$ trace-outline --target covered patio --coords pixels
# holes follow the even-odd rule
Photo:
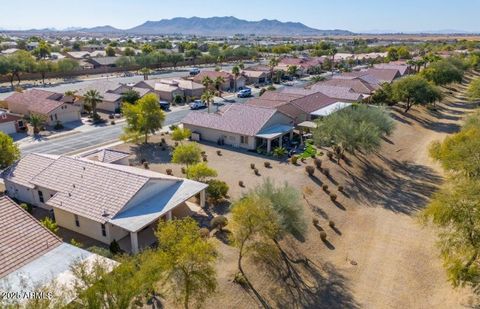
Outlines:
[[[324,107],[310,113],[312,117],[312,119],[318,118],[325,117],[338,111],[348,107],[352,105],[352,103],[341,102],[337,102]]]
[[[272,150],[272,142],[276,140],[278,147],[283,147],[283,137],[288,134],[288,139],[291,140],[293,136],[293,132],[294,128],[293,126],[280,124],[279,125],[275,125],[264,130],[257,134],[255,137],[266,142],[266,149],[269,154]]]

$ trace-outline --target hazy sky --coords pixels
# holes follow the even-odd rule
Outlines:
[[[480,0],[307,0],[244,0],[240,1],[218,0],[75,0],[51,0],[47,1],[31,0],[18,0],[14,1],[1,1],[0,27],[9,29],[85,27],[108,25],[124,29],[136,26],[148,20],[158,20],[166,18],[199,16],[200,17],[223,16],[233,16],[247,20],[276,19],[283,21],[297,21],[318,29],[345,29],[359,32],[374,30],[411,31],[422,31],[451,29],[480,32]]]

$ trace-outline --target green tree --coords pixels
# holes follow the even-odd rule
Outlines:
[[[392,86],[392,93],[394,101],[400,101],[405,103],[405,108],[404,113],[408,112],[412,106],[417,105],[424,105],[433,103],[441,99],[442,95],[438,88],[431,84],[426,80],[419,76],[414,75],[405,77],[394,82]]]
[[[214,86],[216,90],[219,95],[219,97],[222,97],[222,85],[225,84],[225,79],[221,76],[217,76],[219,77],[216,77],[214,81],[213,80]]]
[[[271,83],[273,86],[273,80],[275,67],[278,66],[279,62],[279,59],[274,57],[269,59],[268,65],[270,69],[270,75]]]
[[[59,229],[57,223],[50,218],[49,217],[45,217],[42,221],[41,219],[41,224],[47,229],[51,231],[52,233],[57,234]]]
[[[215,204],[216,203],[225,198],[227,198],[229,189],[229,186],[223,181],[215,179],[212,179],[207,182],[208,186],[206,190],[207,195],[210,201]]]
[[[41,42],[40,40],[38,47],[34,49],[32,53],[38,58],[36,59],[44,59],[50,56],[51,54],[51,47],[49,43],[48,45],[48,42],[42,40]]]
[[[393,47],[390,47],[387,51],[387,57],[388,61],[395,61],[399,59],[399,56],[397,48]]]
[[[292,77],[296,77],[298,72],[298,67],[295,65],[290,65],[287,70],[287,74]]]
[[[97,105],[103,101],[103,96],[101,96],[99,92],[95,89],[91,89],[86,92],[83,97],[84,101],[85,104],[89,106],[89,108],[92,112],[92,116],[94,120],[98,120],[99,117],[97,113]]]
[[[139,92],[135,91],[136,90],[131,89],[122,94],[122,102],[131,103],[129,104],[134,104],[140,99],[140,95]]]
[[[122,56],[116,60],[116,66],[122,68],[126,71],[127,71],[134,66],[135,66],[136,62],[135,63],[135,58],[131,56]]]
[[[391,134],[394,128],[394,124],[391,118],[384,109],[377,107],[371,107],[363,105],[359,105],[352,108],[347,108],[336,112],[318,121],[317,126],[313,134],[314,140],[317,145],[331,146],[334,145],[341,148],[342,153],[346,151],[353,154],[358,150],[368,153],[372,152],[378,149],[381,144],[382,136]]]
[[[174,70],[175,70],[177,65],[179,62],[183,62],[185,60],[183,55],[178,53],[167,54],[167,61],[173,65]]]
[[[115,49],[111,46],[107,46],[105,49],[106,55],[110,57],[116,56],[115,55]]]
[[[185,140],[186,139],[190,138],[191,134],[191,131],[189,130],[190,129],[177,127],[172,132],[172,139],[175,141],[181,142]]]
[[[62,59],[57,61],[57,64],[58,72],[62,73],[64,76],[68,76],[79,67],[79,66],[78,62],[72,59],[65,58],[67,59]]]
[[[182,220],[160,221],[156,235],[158,239],[158,259],[165,276],[170,284],[170,289],[177,300],[182,302],[184,308],[188,309],[193,301],[197,307],[203,304],[208,296],[216,290],[217,286],[215,264],[218,254],[214,245],[209,241],[201,237],[199,225],[191,218],[187,218]]]
[[[20,151],[18,147],[14,142],[12,138],[4,132],[0,131],[0,170],[2,170],[9,166],[19,159],[20,155]]]
[[[46,121],[46,120],[44,117],[44,116],[37,114],[31,114],[28,119],[30,124],[33,128],[33,132],[34,134],[38,134],[43,127]]]
[[[128,47],[126,47],[123,53],[123,55],[127,57],[131,57],[135,56],[135,52],[132,48]]]
[[[217,175],[217,171],[212,168],[208,167],[207,163],[201,162],[191,166],[187,169],[187,178],[191,179],[196,181],[205,182],[207,178],[214,177],[218,176]]]
[[[35,66],[35,71],[39,73],[40,73],[42,79],[42,83],[45,84],[45,78],[47,73],[54,72],[57,68],[57,67],[54,62],[49,61],[45,60],[41,60],[37,62]]]
[[[444,85],[455,82],[461,82],[463,78],[464,72],[463,70],[454,65],[450,62],[446,60],[441,60],[431,64],[425,69],[420,74],[428,80],[432,82],[437,85]]]
[[[211,85],[212,86],[214,82],[213,81],[209,76],[205,76],[202,80],[202,84],[207,90],[211,89]]]
[[[192,49],[185,52],[185,57],[193,59],[192,60],[192,64],[195,65],[196,61],[197,58],[202,54],[200,50],[196,49]]]
[[[163,123],[165,120],[165,114],[161,109],[159,104],[158,97],[154,94],[148,94],[137,101],[135,105],[127,103],[123,105],[122,110],[128,124],[124,127],[125,134],[122,139],[132,139],[137,140],[140,136],[144,135],[144,143],[148,143],[148,135],[153,134],[158,130],[162,128]]]
[[[173,152],[172,157],[172,162],[179,164],[186,164],[187,168],[191,165],[199,163],[201,159],[201,150],[197,143],[190,143],[186,144],[177,146]]]
[[[401,47],[399,47],[397,51],[398,57],[400,59],[410,59],[411,57],[410,53],[407,47],[403,46]]]
[[[480,78],[476,78],[478,79],[473,80],[468,87],[467,93],[470,100],[475,101],[476,101],[480,100]]]

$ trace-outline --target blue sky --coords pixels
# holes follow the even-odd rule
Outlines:
[[[1,1],[0,28],[21,29],[54,27],[58,28],[73,27],[88,27],[102,25],[111,25],[118,28],[130,28],[140,24],[147,20],[159,20],[164,18],[197,16],[201,17],[222,16],[233,16],[247,20],[274,19],[285,21],[297,21],[318,29],[345,29],[359,32],[373,30],[422,31],[450,29],[480,32],[480,0],[319,0],[245,0],[239,1],[217,0],[80,0],[51,0],[47,1],[29,0]]]

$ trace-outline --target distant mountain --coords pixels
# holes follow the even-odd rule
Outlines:
[[[91,28],[83,28],[70,30],[76,32],[95,33],[119,33],[124,32],[124,30],[118,29],[108,25],[104,25],[106,26],[99,26]]]
[[[148,21],[143,24],[133,28],[126,30],[126,32],[134,34],[147,34],[151,35],[164,34],[210,35],[229,35],[242,34],[247,35],[251,34],[262,35],[347,35],[352,33],[345,30],[320,30],[309,27],[301,23],[289,22],[281,22],[277,20],[246,21],[233,17],[222,17],[200,18],[198,17],[184,18],[179,17],[171,19],[165,19],[158,21]]]

